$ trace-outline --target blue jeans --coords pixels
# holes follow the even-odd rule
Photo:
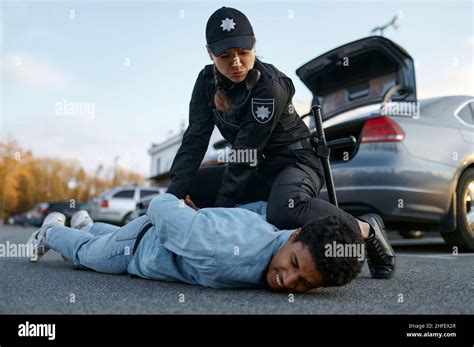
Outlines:
[[[132,253],[135,241],[138,234],[141,229],[149,220],[146,215],[136,219],[124,226],[120,227],[104,223],[94,223],[88,232],[85,232],[58,224],[53,226],[46,234],[45,245],[59,253],[71,262],[76,268],[85,269],[90,269],[99,272],[111,274],[123,274],[127,273],[127,267],[132,258]]]

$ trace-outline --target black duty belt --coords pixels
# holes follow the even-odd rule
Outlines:
[[[132,253],[133,256],[141,240],[149,229],[153,226],[150,222],[146,222],[148,223],[144,224],[139,232],[135,241]]]
[[[292,150],[305,149],[309,149],[313,148],[313,147],[309,138],[303,138],[296,142],[289,145],[288,144],[288,148]]]
[[[268,159],[277,155],[281,152],[287,149],[293,150],[306,149],[312,149],[313,147],[309,138],[304,138],[299,140],[284,147],[274,150],[270,151],[266,150],[262,155],[263,159]]]

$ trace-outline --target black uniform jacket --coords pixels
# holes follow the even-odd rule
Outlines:
[[[254,67],[260,71],[261,77],[252,90],[248,92],[243,82],[236,84],[224,77],[221,87],[237,108],[232,114],[217,111],[214,102],[214,96],[216,89],[214,80],[213,65],[206,65],[199,74],[192,93],[192,98],[190,102],[189,125],[183,136],[182,143],[175,157],[170,172],[172,179],[167,191],[182,199],[187,192],[189,186],[201,163],[209,144],[209,140],[215,124],[223,136],[232,146],[232,150],[257,150],[258,158],[269,157],[282,150],[286,149],[288,145],[309,136],[309,130],[304,122],[299,117],[292,104],[292,98],[295,92],[294,86],[291,80],[272,65],[256,59]],[[234,206],[247,180],[262,161],[258,161],[257,166],[246,163],[229,163],[218,193],[215,205],[219,207],[227,207]],[[319,159],[314,158],[312,166],[319,167]]]

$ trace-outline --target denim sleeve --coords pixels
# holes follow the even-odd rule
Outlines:
[[[153,225],[154,225],[160,241],[165,248],[174,253],[192,260],[203,261],[207,263],[212,262],[215,256],[216,250],[216,233],[213,225],[204,214],[197,211],[184,204],[184,201],[177,198],[172,194],[167,193],[156,197],[151,202],[147,211],[147,215]]]

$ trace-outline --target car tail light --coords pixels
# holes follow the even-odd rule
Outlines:
[[[102,208],[107,208],[109,207],[109,203],[108,200],[104,200],[106,199],[102,200],[101,205]]]
[[[403,140],[405,136],[405,133],[401,127],[393,120],[387,117],[378,117],[374,118],[368,119],[364,125],[361,137],[361,143],[378,142],[398,142]]]
[[[43,210],[43,214],[46,215],[49,213],[49,208],[48,207]]]

